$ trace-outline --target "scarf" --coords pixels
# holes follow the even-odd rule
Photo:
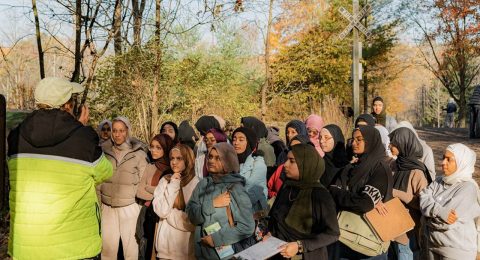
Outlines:
[[[195,124],[195,126],[202,136],[204,136],[208,130],[212,129],[213,128],[220,128],[220,124],[214,116],[203,116],[199,118]]]
[[[308,116],[305,122],[307,129],[310,128],[316,129],[319,133],[315,136],[310,138],[310,141],[314,144],[317,151],[322,158],[325,154],[321,148],[320,143],[320,132],[324,126],[324,120],[319,116],[315,114],[311,114],[313,115]]]
[[[332,183],[336,176],[339,171],[344,167],[349,164],[346,151],[345,144],[345,139],[341,130],[337,125],[331,124],[324,127],[332,136],[334,143],[334,147],[332,151],[326,152],[324,157],[325,163],[325,173],[322,177],[321,181],[323,185],[328,186]]]
[[[477,201],[480,205],[480,191],[479,187],[477,183],[472,177],[475,170],[476,153],[469,148],[465,145],[460,143],[456,143],[448,146],[446,150],[451,151],[454,155],[457,166],[457,170],[451,175],[442,177],[443,182],[447,184],[452,185],[456,183],[461,182],[467,181],[472,183],[476,186],[477,194]],[[477,244],[480,244],[480,217],[476,217],[475,221],[477,232]]]
[[[350,167],[346,167],[344,171],[349,175],[347,176],[341,176],[347,178],[341,182],[343,186],[348,187],[354,192],[358,192],[358,188],[363,188],[371,173],[378,167],[385,167],[386,170],[390,171],[387,167],[385,163],[381,164],[386,161],[386,156],[385,149],[381,141],[381,138],[378,130],[371,126],[360,126],[353,131],[360,131],[364,139],[365,145],[365,149],[364,153],[360,154],[358,158],[358,162],[354,164]],[[389,181],[387,190],[391,193],[392,188],[392,184]],[[391,197],[391,194],[387,194],[387,199]]]
[[[209,130],[205,133],[204,139],[208,133],[211,133],[214,137],[217,143],[227,142],[227,137],[225,133],[220,129],[216,128],[213,128]],[[207,165],[208,163],[208,156],[205,156],[205,158],[203,168],[203,177],[209,176],[208,175]]]
[[[281,141],[283,143],[279,136],[279,128],[274,126],[266,128],[268,129],[267,139],[268,143],[272,145],[274,142]]]
[[[174,201],[173,208],[183,211],[186,206],[183,191],[183,187],[189,184],[191,180],[195,177],[195,169],[194,164],[195,160],[193,152],[187,145],[177,144],[172,150],[180,151],[182,157],[185,163],[185,170],[181,171],[180,183],[181,189],[180,187],[179,193]],[[165,175],[165,179],[170,183],[172,175]]]
[[[239,154],[237,154],[239,163],[241,164],[245,163],[246,159],[252,154],[256,152],[258,143],[258,141],[257,137],[255,133],[252,129],[244,127],[239,127],[234,131],[232,136],[235,136],[235,133],[239,132],[244,134],[246,136],[247,140],[247,145],[246,149],[243,153]]]
[[[286,125],[285,130],[285,134],[287,134],[288,130],[288,128],[292,128],[295,129],[299,136],[300,135],[306,137],[308,140],[308,132],[306,126],[302,121],[298,120],[292,120]],[[286,136],[287,143],[288,145],[291,141],[291,139],[290,141],[287,135]]]
[[[234,174],[239,172],[240,168],[238,157],[232,145],[225,142],[221,143],[218,143],[213,146],[211,150],[215,149],[218,153],[223,167],[224,172],[220,173],[210,174],[210,175],[215,183],[219,183],[223,177],[229,174]]]
[[[300,190],[287,215],[285,221],[286,224],[297,231],[303,234],[310,234],[313,226],[313,211],[312,192],[314,188],[323,187],[319,181],[325,169],[324,160],[319,155],[315,148],[308,144],[299,144],[292,147],[292,151],[299,171],[299,181],[288,179],[284,184],[286,188],[296,188]]]
[[[251,117],[245,117],[241,118],[241,123],[244,127],[253,129],[258,139],[265,138],[268,136],[268,131],[266,126],[262,121],[255,117],[249,116]]]
[[[193,167],[189,172],[185,171],[181,173],[180,183],[180,187],[181,187],[172,207],[182,211],[185,209],[186,205],[184,196],[183,191],[183,187],[184,187],[189,184],[191,180],[195,177],[195,172]],[[170,183],[171,180],[173,175],[169,174],[170,175],[165,175],[165,179]]]
[[[425,166],[420,160],[423,154],[423,149],[415,134],[408,128],[403,127],[395,130],[389,135],[390,143],[398,149],[399,153],[396,160],[396,172],[393,177],[394,183],[392,188],[402,191],[406,191],[409,185],[409,181],[412,170],[418,169],[423,172],[429,184],[432,182],[431,178]]]
[[[162,133],[165,126],[167,125],[172,126],[172,127],[174,130],[175,134],[175,138],[173,140],[175,144],[179,142],[179,141],[178,137],[179,138],[178,134],[179,136],[179,131],[177,126],[174,122],[170,121],[167,121],[162,124],[160,129],[160,133]]]
[[[360,114],[355,121],[355,127],[358,127],[358,123],[361,121],[368,123],[366,124],[373,127],[374,125],[375,127],[375,121],[376,121],[375,117],[370,114]]]

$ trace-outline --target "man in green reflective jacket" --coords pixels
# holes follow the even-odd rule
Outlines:
[[[78,120],[73,116],[75,95],[84,91],[84,86],[59,78],[45,78],[38,83],[35,90],[35,99],[38,109],[33,112],[16,128],[8,135],[8,164],[10,175],[10,228],[8,254],[14,259],[80,259],[95,258],[100,254],[102,246],[100,218],[100,212],[95,189],[96,185],[111,177],[112,173],[112,165],[105,157],[100,147],[98,137],[94,129],[88,125],[88,108],[84,106]]]

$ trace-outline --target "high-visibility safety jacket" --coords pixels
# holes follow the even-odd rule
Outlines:
[[[9,134],[8,164],[10,177],[10,228],[8,254],[14,259],[81,259],[95,257],[101,252],[102,246],[100,216],[100,212],[95,186],[112,176],[112,165],[103,154],[98,144],[98,137],[93,128],[84,126],[67,113],[57,109],[52,110],[38,110],[29,115],[22,123]]]

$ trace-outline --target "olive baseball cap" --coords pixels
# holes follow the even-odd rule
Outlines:
[[[77,83],[69,81],[65,79],[56,77],[48,77],[41,80],[36,86],[34,95],[35,97],[35,102],[38,104],[44,104],[49,106],[53,108],[58,108],[65,104],[71,98],[72,94],[84,92],[85,87]]]

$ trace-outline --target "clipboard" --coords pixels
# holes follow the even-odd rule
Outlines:
[[[403,234],[413,229],[415,225],[414,221],[410,215],[408,210],[398,198],[393,198],[384,204],[388,212],[386,216],[380,215],[376,209],[374,209],[364,214],[364,217],[366,221],[372,228],[380,239],[385,242],[393,240]]]

